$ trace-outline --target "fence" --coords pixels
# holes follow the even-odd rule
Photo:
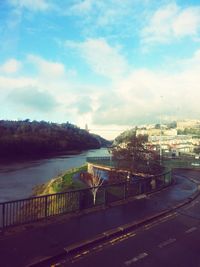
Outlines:
[[[88,163],[99,164],[102,166],[111,167],[116,167],[118,166],[117,161],[112,158],[112,156],[108,157],[108,156],[104,157],[87,157],[86,160]]]
[[[194,158],[189,157],[185,158],[187,157],[180,157],[182,158],[178,158],[170,159],[164,158],[162,164],[163,162],[163,165],[168,167],[169,168],[188,168],[199,169],[200,167],[200,159],[196,159],[193,157]]]
[[[199,158],[195,158],[191,156],[185,157],[187,156],[183,156],[179,157],[171,158],[163,157],[162,161],[162,165],[167,167],[170,168],[186,168],[184,167],[191,168],[200,168],[200,160]],[[94,164],[96,164],[102,166],[117,168],[119,167],[118,161],[111,157],[106,156],[108,157],[87,157],[87,162]]]
[[[47,195],[0,203],[0,230],[9,227],[27,223],[54,216],[82,210],[101,205],[106,205],[110,203],[145,193],[152,192],[165,187],[172,183],[171,170],[162,174],[156,176],[129,181],[121,183],[110,184],[99,187],[97,192],[95,205],[93,199],[92,188],[90,188],[79,190],[74,190],[66,192]]]

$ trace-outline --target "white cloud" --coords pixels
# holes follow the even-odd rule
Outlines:
[[[81,1],[77,3],[75,3],[72,7],[70,11],[76,13],[82,13],[89,12],[92,8],[95,2],[94,0],[85,0]]]
[[[63,76],[64,76],[65,72],[65,66],[61,63],[45,60],[45,59],[35,55],[30,55],[26,58],[28,58],[28,62],[29,61],[36,66],[36,67],[39,71],[42,76],[45,76],[50,78],[53,79]]]
[[[66,68],[62,63],[49,61],[41,57],[34,55],[29,55],[23,62],[24,69],[28,68],[32,69],[34,67],[37,69],[31,74],[20,74],[13,75],[0,72],[0,96],[1,116],[4,118],[15,119],[19,118],[42,119],[52,121],[63,122],[68,121],[75,123],[83,120],[81,109],[83,108],[85,112],[85,117],[90,117],[91,115],[90,111],[93,110],[93,96],[90,98],[87,97],[90,91],[94,90],[95,86],[91,86],[83,85],[73,81],[74,77],[70,76],[71,71],[66,69]],[[84,100],[92,101],[90,103],[84,103]]]
[[[194,37],[198,36],[200,29],[200,7],[194,7],[182,8],[175,4],[169,4],[158,9],[154,13],[148,20],[145,27],[142,29],[141,36],[143,43],[147,44],[158,43],[169,43],[175,39],[179,38],[188,37]]]
[[[9,0],[9,3],[15,7],[18,8],[23,8],[34,11],[44,11],[50,8],[50,4],[45,0]]]
[[[183,58],[179,59],[169,60],[167,62],[168,69],[171,69],[173,73],[175,73],[188,72],[186,73],[192,72],[192,73],[200,71],[200,49],[197,49],[194,53],[190,58]]]
[[[16,88],[29,87],[27,86],[31,87],[37,85],[37,80],[31,77],[17,76],[19,77],[6,77],[2,75],[0,77],[0,89],[1,95],[5,93],[6,93],[14,88]]]
[[[199,87],[200,81],[200,52],[198,49],[192,57],[180,62],[181,68],[175,74],[168,71],[151,70],[146,68],[140,69],[135,69],[125,75],[121,75],[117,76],[116,73],[121,73],[121,71],[114,71],[114,76],[111,72],[112,81],[103,91],[100,86],[78,82],[74,83],[67,78],[66,72],[66,68],[61,62],[52,62],[37,56],[28,56],[29,61],[22,62],[25,69],[27,64],[35,65],[39,72],[37,75],[21,76],[10,76],[1,72],[0,79],[0,101],[2,117],[4,109],[7,117],[9,98],[13,95],[9,110],[13,116],[21,117],[25,116],[31,119],[42,119],[61,122],[66,121],[70,121],[84,127],[85,123],[88,123],[90,128],[105,129],[104,133],[99,130],[99,133],[110,138],[116,134],[116,132],[110,133],[109,129],[121,129],[132,125],[151,122],[154,123],[158,122],[160,116],[170,119],[181,118],[198,118],[200,115],[199,105],[200,93]],[[107,60],[108,64],[110,64],[112,53],[103,42],[103,49],[100,45],[102,51],[107,50],[110,52],[102,53],[99,59],[104,55]],[[88,45],[92,50],[100,44],[92,41],[92,45]],[[37,96],[42,97],[37,105]],[[41,111],[43,101],[44,105],[43,114]],[[29,103],[30,109],[26,108]],[[82,42],[79,48],[82,49]],[[17,105],[14,105],[15,98]],[[91,66],[95,63],[92,61]],[[120,59],[124,59],[121,55]]]
[[[7,60],[1,67],[0,65],[0,71],[4,72],[5,73],[10,74],[18,72],[20,69],[22,64],[21,63],[21,62],[15,59],[11,59]]]
[[[173,30],[175,36],[180,37],[189,35],[190,36],[194,36],[198,34],[200,27],[200,7],[196,8],[188,8],[179,13],[172,26]]]
[[[137,30],[136,23],[136,19],[141,11],[142,12],[145,0],[103,0],[99,1],[95,0],[79,0],[74,2],[76,3],[63,12],[68,16],[72,16],[76,17],[76,25],[78,25],[81,31],[84,36],[92,37],[97,36],[108,36],[115,39],[123,38],[129,36],[133,36]],[[123,29],[123,31],[120,30]]]
[[[197,51],[191,59],[186,60],[183,68],[179,72],[174,74],[169,71],[159,71],[147,69],[138,69],[133,71],[127,76],[118,81],[111,92],[101,97],[99,107],[93,115],[93,122],[98,122],[103,125],[115,124],[118,125],[133,125],[153,122],[154,123],[159,122],[160,115],[164,118],[172,119],[185,118],[200,118],[200,112],[199,106],[200,92],[199,88],[200,80],[200,51]]]
[[[54,97],[48,92],[46,91],[41,91],[36,87],[31,87],[25,88],[27,87],[22,87],[17,90],[13,89],[10,94],[8,94],[7,100],[8,104],[15,105],[17,109],[18,107],[23,108],[30,112],[34,111],[43,113],[44,112],[49,112],[53,111],[57,104]]]
[[[69,41],[65,42],[66,47],[71,47],[69,48],[75,49],[79,52],[81,57],[86,61],[92,70],[93,71],[98,74],[107,77],[111,79],[116,79],[123,75],[127,72],[128,65],[124,57],[120,54],[120,50],[118,48],[110,46],[105,39],[101,38],[102,39],[89,39],[81,43],[77,43]]]

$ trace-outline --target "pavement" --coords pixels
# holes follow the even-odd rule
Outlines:
[[[34,264],[57,255],[61,255],[67,251],[75,249],[91,242],[95,242],[100,238],[106,238],[116,232],[128,228],[140,225],[145,222],[159,217],[192,201],[199,194],[198,181],[192,171],[188,170],[174,172],[175,184],[161,191],[148,195],[144,195],[131,201],[125,203],[94,211],[87,214],[75,216],[64,216],[56,218],[49,223],[39,223],[25,227],[20,230],[14,228],[0,236],[0,266],[9,267],[15,267],[34,266]]]

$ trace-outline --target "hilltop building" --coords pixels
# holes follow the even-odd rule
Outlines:
[[[162,155],[177,156],[181,155],[182,154],[189,154],[193,153],[195,147],[199,146],[200,144],[200,139],[196,138],[192,135],[178,135],[177,132],[177,128],[167,129],[167,127],[163,125],[161,129],[153,128],[141,128],[136,130],[136,135],[148,135],[148,144],[151,149],[159,151],[162,150]],[[199,122],[200,121],[194,120],[190,121],[183,121],[179,123],[179,127],[183,127],[182,129],[190,127],[193,128],[194,126],[198,128]]]
[[[164,135],[165,136],[177,136],[177,129],[163,129],[161,126],[161,129],[149,128],[151,129],[137,129],[136,132],[136,136],[141,135],[148,135],[149,137],[150,138],[156,136]]]
[[[177,121],[177,129],[184,130],[186,128],[200,128],[200,120],[183,120],[181,121]]]

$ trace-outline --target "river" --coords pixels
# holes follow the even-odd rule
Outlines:
[[[0,162],[0,202],[8,201],[13,200],[30,197],[34,186],[44,183],[66,170],[71,168],[76,167],[83,165],[86,161],[86,157],[93,156],[105,156],[110,155],[105,147],[100,149],[90,150],[74,155],[65,155],[48,158],[33,160],[22,160],[13,162],[9,162],[5,163]]]

